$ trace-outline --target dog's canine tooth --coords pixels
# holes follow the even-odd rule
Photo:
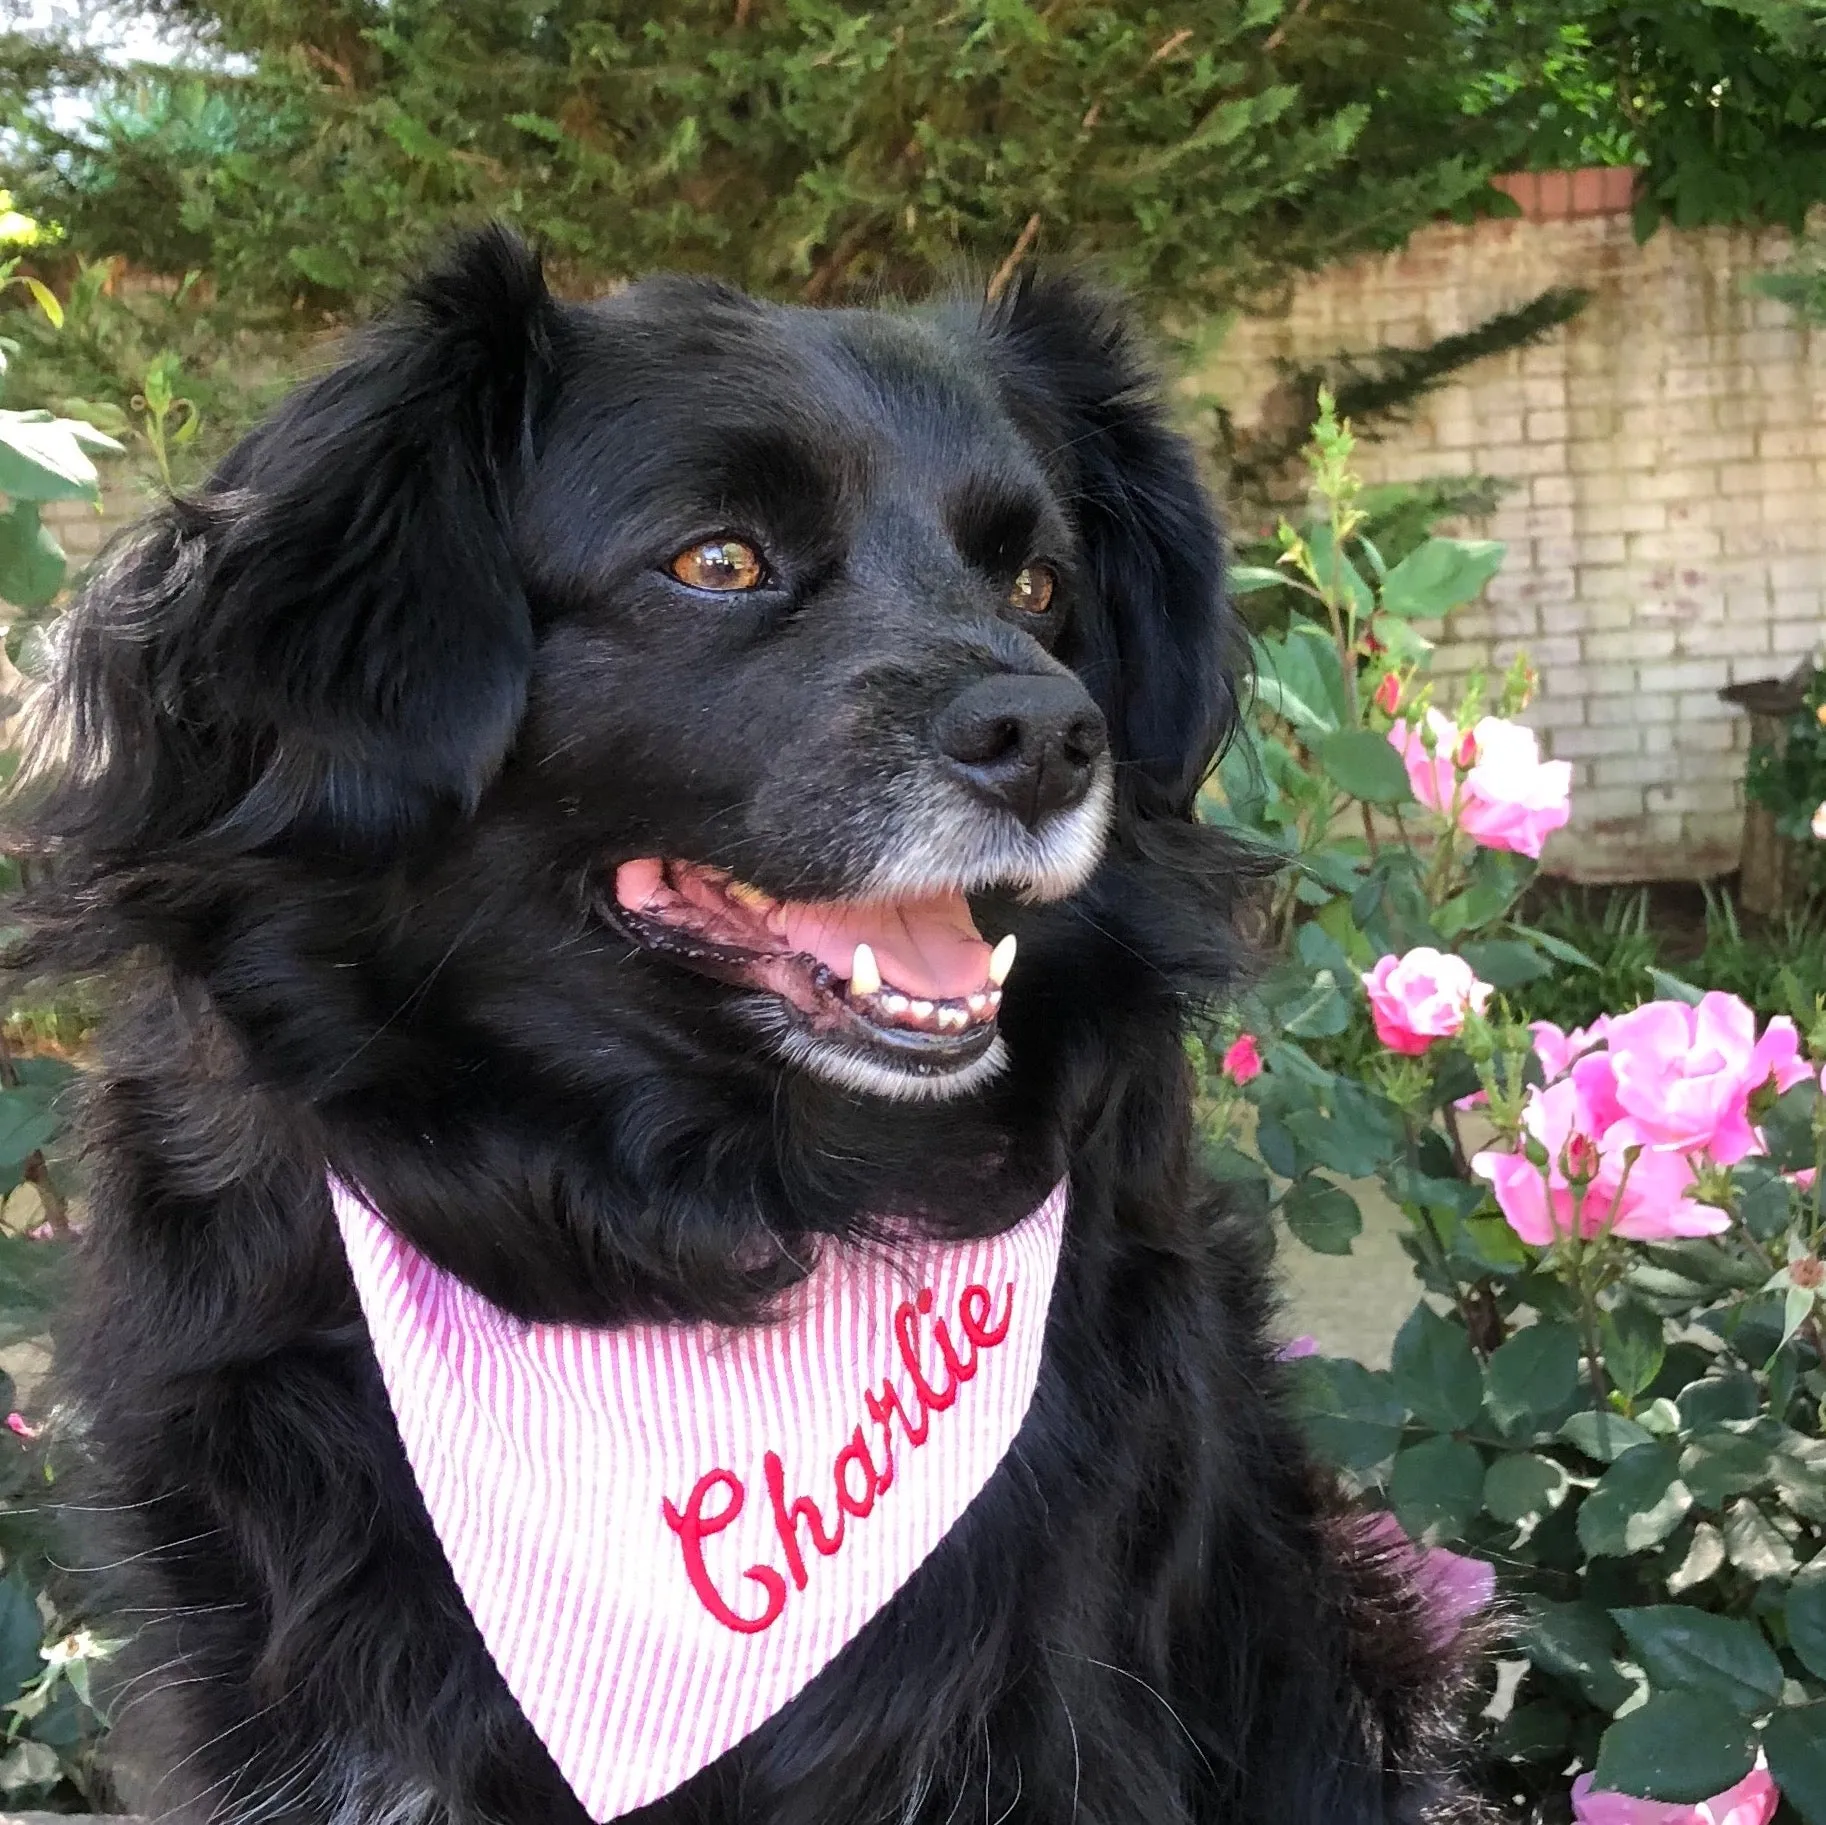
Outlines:
[[[1017,941],[1014,933],[1008,933],[994,947],[988,967],[988,978],[991,985],[998,988],[1005,983],[1015,960]]]
[[[852,995],[866,997],[878,994],[882,987],[882,979],[872,947],[865,942],[859,942],[854,949],[850,977],[850,990]]]

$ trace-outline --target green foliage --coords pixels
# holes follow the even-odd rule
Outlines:
[[[1636,163],[1644,168],[1636,226],[1644,237],[1663,221],[1683,228],[1718,222],[1783,224],[1799,233],[1810,206],[1826,192],[1826,15],[1815,0],[1466,0],[1482,55],[1472,86],[1473,106],[1488,106],[1519,133],[1524,156],[1535,169]]]
[[[1826,778],[1826,668],[1818,668],[1808,681],[1801,706],[1785,719],[1773,741],[1759,744],[1751,751],[1746,777],[1746,796],[1771,810],[1778,834],[1801,841],[1826,857]],[[1820,880],[1826,885],[1826,868],[1820,869]]]
[[[1478,1146],[1526,1148],[1521,1115],[1542,1067],[1518,1015],[1547,1007],[1581,1025],[1656,995],[1698,995],[1659,965],[1646,897],[1615,896],[1597,919],[1569,898],[1517,919],[1533,863],[1470,841],[1454,816],[1437,818],[1368,755],[1395,756],[1388,721],[1433,705],[1422,628],[1487,583],[1502,552],[1471,542],[1426,538],[1395,563],[1370,539],[1348,433],[1324,398],[1311,452],[1311,508],[1278,532],[1279,563],[1244,569],[1245,589],[1293,596],[1299,609],[1258,641],[1255,717],[1210,784],[1205,811],[1286,863],[1267,910],[1280,955],[1240,1011],[1263,1065],[1243,1086],[1206,1066],[1205,1120],[1233,1185],[1246,1184],[1294,1244],[1347,1253],[1360,1227],[1359,1182],[1373,1179],[1400,1211],[1421,1294],[1383,1370],[1322,1354],[1291,1365],[1310,1441],[1351,1487],[1388,1508],[1412,1540],[1493,1564],[1525,1664],[1506,1717],[1488,1726],[1493,1790],[1530,1819],[1564,1818],[1570,1770],[1593,1771],[1598,1786],[1689,1805],[1730,1788],[1763,1751],[1795,1817],[1823,1822],[1819,1722],[1826,1714],[1826,1269],[1825,980],[1815,992],[1792,950],[1768,987],[1814,1052],[1812,1071],[1779,1097],[1766,1085],[1751,1103],[1765,1147],[1694,1190],[1730,1215],[1720,1235],[1629,1243],[1603,1227],[1532,1247],[1507,1222],[1471,1158]],[[1358,981],[1364,971],[1421,945],[1454,952],[1501,993],[1410,1056],[1377,1038]],[[1531,682],[1521,663],[1498,685],[1474,679],[1433,751],[1448,758],[1479,716],[1514,714]],[[1723,900],[1714,902],[1703,955],[1678,960],[1681,976],[1712,988],[1754,950]]]
[[[104,1722],[90,1700],[89,1667],[112,1647],[79,1627],[49,1552],[42,1516],[51,1470],[34,1428],[15,1414],[0,1440],[0,1802],[8,1806],[84,1807],[99,1797],[95,1757]],[[57,1057],[18,1057],[0,1032],[0,1348],[45,1340],[69,1235],[63,1164],[56,1155],[65,1124],[59,1100],[74,1073]],[[90,453],[120,446],[82,421],[0,408],[0,605],[16,622],[51,606],[64,583],[65,557],[38,514],[53,501],[98,499],[99,482]],[[0,1372],[0,1409],[13,1410],[18,1398],[10,1377]],[[16,865],[0,861],[9,885],[16,885]],[[13,274],[0,262],[0,285]],[[8,772],[17,755],[4,756]]]
[[[1225,0],[1196,7],[995,3],[954,9],[906,0],[860,12],[810,0],[641,8],[504,0],[485,6],[358,0],[187,0],[167,8],[249,69],[138,70],[104,84],[92,123],[65,133],[26,95],[13,111],[18,185],[89,256],[122,252],[155,271],[208,270],[225,295],[338,309],[366,301],[447,226],[502,212],[550,246],[559,267],[597,278],[658,266],[715,272],[765,294],[831,299],[885,285],[917,289],[969,262],[991,273],[1017,252],[1069,250],[1161,305],[1258,299],[1283,275],[1364,248],[1396,245],[1418,223],[1482,194],[1490,165],[1478,123],[1458,114],[1448,0]]]

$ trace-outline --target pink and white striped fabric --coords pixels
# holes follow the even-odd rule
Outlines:
[[[591,1818],[608,1822],[671,1791],[787,1705],[909,1579],[994,1473],[1024,1420],[1036,1386],[1067,1201],[1064,1184],[1014,1230],[979,1243],[909,1245],[895,1255],[831,1248],[774,1327],[529,1325],[508,1316],[418,1254],[360,1197],[332,1181],[336,1216],[406,1454],[457,1583],[504,1681]]]

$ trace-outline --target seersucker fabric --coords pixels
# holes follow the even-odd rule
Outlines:
[[[755,1328],[652,1324],[602,1328],[517,1321],[418,1253],[353,1189],[331,1181],[338,1226],[406,1455],[456,1582],[505,1683],[588,1814],[603,1825],[672,1791],[785,1707],[895,1595],[963,1514],[1006,1455],[1032,1404],[1061,1242],[1066,1185],[1010,1231],[977,1242],[907,1244],[893,1252],[829,1246],[779,1322]]]

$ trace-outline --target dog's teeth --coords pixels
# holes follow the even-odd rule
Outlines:
[[[961,1031],[968,1023],[968,1015],[964,1009],[948,1005],[941,1005],[936,1008],[936,1021],[940,1031]]]
[[[977,991],[969,995],[966,999],[966,1006],[971,1016],[981,1018],[987,1010],[989,1005],[988,996],[982,991]]]
[[[1014,963],[1017,946],[1016,936],[1011,933],[1004,936],[994,947],[988,967],[988,978],[991,985],[998,988],[1005,983]]]
[[[850,990],[852,995],[866,997],[878,994],[882,987],[882,980],[874,953],[866,941],[855,945],[850,974]]]
[[[912,1019],[922,1022],[928,1022],[932,1020],[935,1011],[933,1002],[913,997],[907,1004],[907,1012]]]
[[[892,991],[882,994],[879,1005],[884,1013],[896,1016],[904,1014],[909,1010],[909,999],[905,996]]]

